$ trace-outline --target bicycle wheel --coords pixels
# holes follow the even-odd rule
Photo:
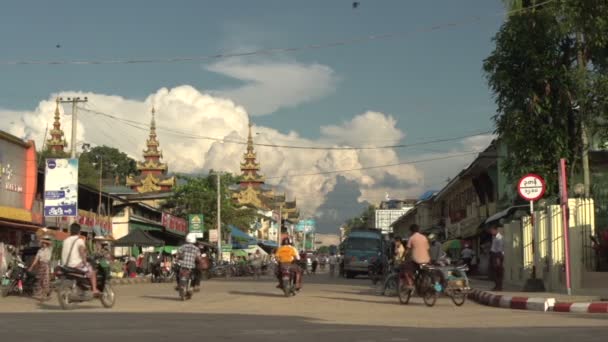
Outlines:
[[[420,287],[422,291],[421,295],[426,306],[430,307],[434,306],[438,298],[438,294],[434,287],[433,281],[432,277],[428,274],[422,275],[421,283]]]
[[[463,306],[466,301],[467,296],[465,292],[458,290],[457,290],[452,293],[451,298],[453,302],[456,306]]]
[[[400,303],[405,305],[409,303],[412,294],[412,290],[408,288],[404,281],[400,280],[399,283],[399,288],[398,295]]]

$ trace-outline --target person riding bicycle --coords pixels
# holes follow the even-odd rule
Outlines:
[[[427,264],[431,262],[431,258],[429,250],[430,249],[429,242],[426,236],[422,235],[420,232],[420,227],[416,224],[412,224],[410,227],[411,235],[407,243],[407,247],[409,258],[403,264],[403,269],[405,276],[406,284],[408,288],[413,289],[414,287],[414,275],[417,269],[423,264]]]
[[[277,269],[277,277],[279,281],[277,288],[282,288],[281,279],[281,267],[289,267],[291,272],[294,272],[296,276],[296,290],[299,291],[302,286],[302,273],[300,267],[296,264],[300,260],[300,256],[297,250],[293,245],[292,240],[288,237],[282,240],[281,247],[277,250],[275,254],[279,263],[279,267]]]

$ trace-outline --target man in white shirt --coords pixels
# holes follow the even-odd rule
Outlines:
[[[502,235],[499,231],[497,226],[492,226],[489,232],[493,235],[492,242],[490,252],[490,260],[494,274],[495,287],[494,287],[493,291],[502,291],[503,280],[504,270],[504,240]]]
[[[99,292],[97,288],[96,273],[92,266],[87,261],[87,250],[84,242],[80,237],[81,226],[77,223],[73,223],[70,227],[71,236],[67,238],[63,241],[62,254],[62,265],[65,266],[78,269],[85,272],[90,281],[93,294],[98,296]]]

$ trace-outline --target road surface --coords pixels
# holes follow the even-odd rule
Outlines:
[[[3,341],[116,341],[123,338],[132,341],[267,341],[313,342],[328,341],[370,342],[375,341],[507,341],[511,342],[536,341],[605,341],[608,336],[608,315],[582,315],[530,312],[486,307],[470,302],[461,307],[456,307],[447,299],[440,299],[434,308],[425,307],[420,298],[414,298],[408,306],[399,305],[397,298],[375,296],[368,279],[331,279],[326,275],[306,276],[304,290],[295,297],[285,298],[270,279],[255,281],[250,279],[214,280],[204,283],[203,290],[190,301],[182,302],[178,300],[172,284],[151,284],[116,286],[117,302],[114,309],[104,309],[99,302],[84,303],[71,312],[61,311],[55,298],[42,305],[30,299],[13,297],[0,299],[0,335]]]

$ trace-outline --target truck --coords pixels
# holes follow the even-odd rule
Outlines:
[[[341,245],[341,253],[343,256],[343,265],[341,265],[341,270],[346,278],[352,278],[362,274],[368,274],[369,266],[381,258],[385,257],[386,243],[380,229],[361,229],[351,231]]]

